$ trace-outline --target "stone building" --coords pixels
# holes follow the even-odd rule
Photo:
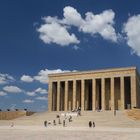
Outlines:
[[[136,107],[140,107],[140,77],[137,71],[136,67],[130,67],[128,68],[117,68],[101,70],[89,71],[77,72],[73,72],[54,74],[49,74],[49,83],[48,104],[48,111],[68,111],[73,110],[79,107],[81,107],[81,111],[91,110],[95,111],[96,109],[105,110],[119,110],[130,109]]]

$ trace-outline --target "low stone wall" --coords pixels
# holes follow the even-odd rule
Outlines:
[[[29,116],[33,114],[35,112],[23,111],[1,111],[0,114],[0,120],[10,120],[23,116]]]
[[[127,110],[126,113],[129,118],[136,120],[140,120],[140,109],[133,109],[131,110]]]

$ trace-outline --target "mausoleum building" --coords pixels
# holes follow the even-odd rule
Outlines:
[[[105,110],[119,110],[130,109],[136,107],[140,107],[140,77],[136,68],[137,67],[130,67],[126,68],[117,68],[100,70],[88,71],[83,71],[52,74],[49,74],[49,83],[48,104],[48,110],[51,111],[70,111],[80,107],[82,111],[90,110],[94,111],[97,109],[104,111]]]

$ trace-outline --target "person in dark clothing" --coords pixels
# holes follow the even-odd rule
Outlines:
[[[93,120],[93,127],[95,127],[95,122]]]
[[[65,127],[65,120],[63,120],[63,127]]]
[[[44,125],[46,128],[47,124],[47,121],[44,121]]]
[[[56,125],[56,121],[54,120],[53,119],[53,124]]]
[[[92,123],[93,122],[89,121],[89,127],[92,127]]]

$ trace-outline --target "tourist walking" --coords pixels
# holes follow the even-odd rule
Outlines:
[[[89,126],[91,129],[92,125],[92,122],[90,120],[89,122]]]
[[[56,125],[56,121],[54,120],[53,119],[53,124]]]
[[[95,126],[95,122],[93,120],[93,129]]]
[[[44,126],[47,127],[47,121],[45,119],[44,124]]]
[[[65,120],[63,120],[63,127],[65,127]]]

